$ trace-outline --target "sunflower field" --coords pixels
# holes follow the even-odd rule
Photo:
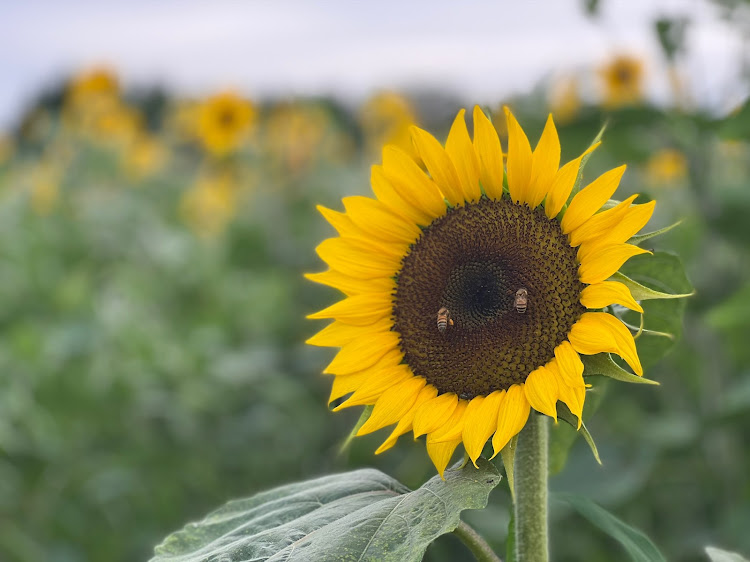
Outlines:
[[[0,558],[9,562],[304,560],[391,560],[397,551],[401,561],[497,560],[547,560],[517,553],[524,526],[516,526],[507,456],[527,420],[548,420],[549,540],[552,561],[741,561],[750,556],[750,230],[750,99],[723,113],[693,105],[675,69],[669,103],[649,102],[642,60],[626,53],[600,68],[543,81],[531,92],[481,107],[438,91],[378,91],[360,104],[329,97],[257,98],[230,88],[196,99],[168,91],[125,88],[113,67],[88,68],[40,94],[0,139]],[[361,548],[328,530],[325,541],[304,542],[323,525],[302,519],[265,529],[261,546],[243,529],[253,508],[273,519],[270,503],[298,493],[311,503],[354,490],[428,506]],[[509,273],[449,262],[455,245],[487,247],[500,238],[495,250],[512,263],[541,262],[545,280],[526,288]],[[516,331],[531,351],[517,360],[498,355],[503,339],[465,342],[465,332],[483,327],[483,313],[504,306],[502,328],[533,322]],[[564,236],[579,234],[580,253],[560,237],[550,262],[536,256],[537,238],[561,215]],[[615,186],[600,202],[577,206],[570,196],[599,181]],[[456,181],[442,181],[440,159],[463,151],[478,167],[456,165]],[[565,346],[546,345],[548,319],[537,311],[556,306]],[[494,225],[516,220],[520,208],[525,222],[516,238],[490,234]],[[606,239],[603,217],[633,226],[621,240]],[[562,273],[572,266],[571,297],[553,302]],[[464,352],[479,358],[487,370],[460,375]],[[374,244],[345,246],[348,228],[361,228]],[[395,250],[389,236],[402,227],[410,258]],[[615,345],[591,344],[616,320]],[[368,292],[380,282],[388,299],[384,309]],[[431,300],[438,286],[459,287],[439,302]],[[468,176],[479,190],[448,191]],[[488,286],[503,302],[471,296]],[[555,204],[554,182],[569,184]],[[516,457],[516,485],[527,475]],[[481,236],[462,239],[469,226]]]

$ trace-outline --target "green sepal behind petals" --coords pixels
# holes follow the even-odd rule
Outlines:
[[[514,467],[516,448],[518,437],[517,433],[506,445],[500,452],[502,460],[505,470],[513,503],[515,503],[514,482]]]
[[[624,284],[629,288],[634,299],[638,301],[654,299],[674,299],[690,297],[695,294],[695,290],[689,293],[675,294],[665,293],[651,289],[631,279],[622,273],[617,271],[611,278],[611,280],[618,281]]]
[[[557,408],[558,418],[564,421],[575,429],[578,427],[578,418],[570,410],[566,404],[562,402],[558,402]],[[584,438],[598,464],[602,464],[596,445],[592,436],[586,427],[585,423],[581,423],[581,427],[578,431]]]
[[[626,243],[637,245],[651,238],[658,236],[667,232],[671,230],[681,224],[683,220],[679,220],[673,224],[655,231],[635,235],[630,238]]]
[[[567,202],[569,203],[576,194],[580,191],[583,175],[584,168],[588,160],[593,153],[594,152],[589,152],[583,156],[580,163],[577,177]],[[605,122],[591,143],[588,148],[590,148],[600,142],[609,123]]]
[[[601,353],[593,355],[581,356],[584,366],[584,376],[589,376],[600,375],[624,382],[631,383],[658,385],[661,383],[631,373],[624,369],[614,362],[609,353]]]
[[[360,428],[365,424],[370,417],[374,408],[374,405],[367,405],[362,412],[360,417],[351,431],[338,450],[339,455],[343,454],[348,449]]]

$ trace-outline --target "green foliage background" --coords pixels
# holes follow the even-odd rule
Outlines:
[[[369,166],[378,160],[355,113],[331,100],[297,100],[299,107],[314,107],[326,117],[323,139],[336,136],[344,158],[333,158],[315,143],[303,167],[291,171],[252,143],[235,155],[211,160],[194,143],[176,141],[167,135],[165,96],[141,95],[129,100],[148,117],[147,127],[171,153],[170,161],[148,177],[135,180],[123,172],[118,152],[90,139],[69,136],[61,125],[61,96],[48,96],[31,109],[13,138],[14,152],[0,168],[0,559],[18,561],[145,560],[165,535],[230,500],[290,481],[358,467],[374,466],[415,489],[435,474],[422,445],[405,438],[384,456],[371,455],[385,433],[358,438],[344,455],[337,451],[360,412],[329,413],[325,407],[330,381],[319,374],[333,352],[304,346],[303,341],[322,326],[303,317],[338,298],[334,291],[305,282],[301,273],[321,270],[313,248],[333,232],[315,210],[316,203],[339,209],[341,195],[369,194]],[[704,560],[708,543],[750,554],[750,310],[750,104],[723,118],[697,110],[639,105],[609,111],[585,102],[574,118],[558,124],[565,158],[577,156],[608,120],[605,142],[586,167],[587,179],[625,161],[629,166],[618,197],[636,193],[659,200],[650,230],[682,219],[684,224],[653,241],[653,249],[680,254],[697,293],[691,300],[648,303],[645,327],[678,333],[670,355],[650,350],[648,336],[638,341],[648,376],[661,386],[611,384],[598,388],[604,405],[586,422],[598,445],[603,464],[599,467],[580,438],[564,460],[554,456],[553,490],[587,495],[651,537],[669,560]],[[223,231],[208,238],[190,229],[179,210],[185,194],[205,165],[229,169],[243,190]],[[562,503],[553,501],[551,530],[554,560],[626,560],[626,554]],[[53,209],[35,211],[27,180],[57,142],[69,151]],[[502,552],[510,499],[503,481],[483,512],[468,512],[465,517]],[[458,105],[452,98],[432,94],[413,98],[417,117],[443,140]],[[547,113],[543,86],[534,94],[510,103],[534,144]],[[684,154],[687,172],[668,181],[649,174],[649,158],[666,147]],[[468,554],[450,535],[428,547],[427,561],[456,560]],[[261,142],[267,116],[277,100],[270,100],[259,109]],[[682,331],[675,308],[687,307]],[[553,429],[561,440],[570,429],[563,424]]]

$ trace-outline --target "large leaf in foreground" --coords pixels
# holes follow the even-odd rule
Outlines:
[[[555,499],[564,501],[590,522],[611,537],[619,542],[626,550],[631,560],[638,562],[667,562],[658,549],[644,533],[630,526],[587,498],[570,494],[554,494]]]
[[[168,537],[157,547],[152,562],[247,561],[362,561],[369,560],[406,562],[421,560],[427,546],[439,536],[457,528],[461,510],[485,508],[490,491],[499,483],[501,477],[493,464],[481,459],[478,470],[471,465],[446,471],[444,482],[437,475],[415,491],[411,491],[389,476],[376,470],[365,469],[283,486],[245,499],[232,501],[199,522],[190,524]]]

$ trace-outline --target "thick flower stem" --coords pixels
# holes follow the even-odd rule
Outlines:
[[[526,425],[519,435],[515,459],[515,503],[514,507],[516,558],[518,562],[549,562],[548,547],[548,417],[532,413]]]
[[[471,527],[461,520],[458,526],[453,532],[470,550],[478,562],[501,562],[501,560],[492,550],[486,541]]]

